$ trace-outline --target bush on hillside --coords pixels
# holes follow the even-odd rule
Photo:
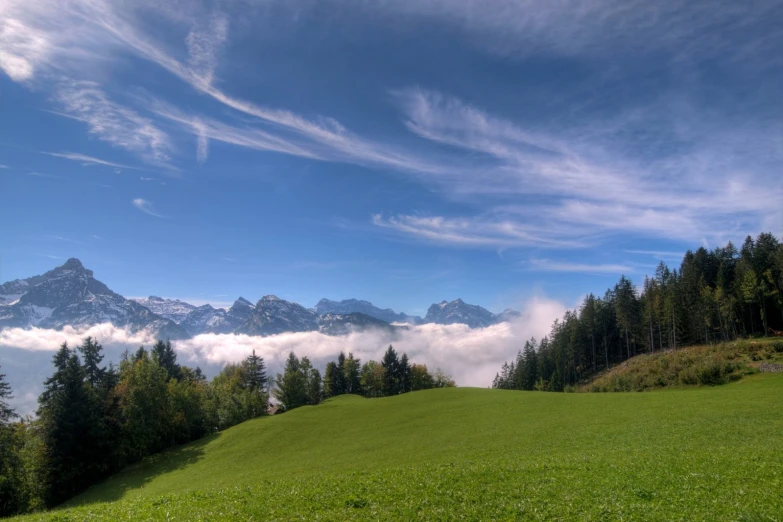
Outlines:
[[[775,359],[777,353],[783,353],[783,342],[766,343],[739,341],[735,342],[693,347],[679,350],[640,355],[581,387],[580,391],[605,392],[640,391],[675,386],[722,385],[757,371],[747,362]]]

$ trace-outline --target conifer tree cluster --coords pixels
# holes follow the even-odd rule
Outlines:
[[[739,338],[783,334],[783,244],[772,234],[762,233],[755,240],[748,236],[739,250],[732,244],[709,251],[703,247],[686,253],[678,269],[671,269],[661,260],[653,277],[646,277],[640,290],[625,275],[601,297],[589,294],[578,310],[568,311],[562,319],[555,322],[549,335],[539,341],[528,340],[513,361],[505,363],[493,382],[495,388],[560,391],[635,355],[697,344],[706,344]]]
[[[307,356],[299,360],[294,353],[289,354],[284,372],[277,375],[274,396],[287,411],[303,405],[314,405],[328,398],[345,394],[356,394],[371,398],[390,396],[413,391],[438,387],[451,387],[456,386],[451,377],[439,369],[432,375],[425,365],[410,364],[406,354],[398,355],[391,344],[386,351],[381,362],[371,360],[364,364],[350,352],[346,358],[344,353],[339,354],[336,361],[327,362],[322,380],[319,371],[312,366]]]
[[[44,383],[36,419],[24,419],[20,422],[12,422],[16,416],[9,403],[13,395],[4,375],[0,374],[0,516],[55,506],[129,464],[170,447],[192,441],[250,418],[265,414],[268,402],[268,383],[264,360],[253,352],[242,364],[229,364],[209,384],[199,368],[194,369],[178,364],[176,354],[170,342],[159,341],[149,350],[142,347],[133,353],[125,352],[118,367],[103,364],[103,347],[89,336],[77,349],[63,343],[53,357],[54,372]]]

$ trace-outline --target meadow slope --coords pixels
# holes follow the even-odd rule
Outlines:
[[[81,495],[58,511],[18,518],[22,520],[350,520],[559,520],[783,520],[783,374],[758,374],[725,386],[637,393],[570,394],[477,389],[437,389],[378,400],[344,396],[274,417],[257,419],[135,465]]]

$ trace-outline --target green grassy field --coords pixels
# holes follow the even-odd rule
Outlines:
[[[88,491],[60,510],[19,518],[23,520],[591,520],[731,520],[754,521],[783,520],[783,374],[757,374],[725,386],[636,393],[571,394],[474,389],[440,389],[375,400],[346,396],[274,417],[257,419],[132,467]]]

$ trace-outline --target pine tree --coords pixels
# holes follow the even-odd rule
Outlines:
[[[522,375],[522,389],[529,390],[533,390],[538,379],[538,357],[536,351],[536,339],[532,339],[526,342],[522,354],[522,359],[524,362],[524,371]]]
[[[265,362],[262,357],[256,355],[255,349],[243,362],[244,374],[244,388],[250,392],[254,397],[253,404],[258,406],[252,408],[252,417],[263,415],[266,411],[268,403],[267,398],[267,378]]]
[[[163,340],[158,340],[152,349],[153,356],[157,358],[158,363],[167,373],[169,379],[180,379],[180,367],[176,361],[176,354],[172,347],[171,342],[167,340],[164,344]]]
[[[290,410],[299,407],[308,403],[308,394],[307,383],[308,379],[303,375],[300,361],[292,351],[287,360],[283,374],[277,374],[276,383],[276,388],[274,392],[275,398],[281,403],[285,410]]]
[[[78,349],[82,356],[83,366],[85,372],[87,384],[94,390],[98,389],[103,381],[105,372],[105,367],[99,366],[104,357],[102,353],[103,347],[95,340],[88,336]]]
[[[326,364],[323,382],[323,390],[324,398],[329,398],[336,395],[334,387],[334,380],[335,374],[337,370],[336,368],[337,366],[335,362],[331,361]]]
[[[398,356],[392,345],[390,345],[384,355],[381,363],[385,371],[384,395],[388,396],[397,395],[399,392],[399,369],[398,371],[399,363]]]
[[[320,403],[322,399],[322,381],[320,373],[317,368],[313,367],[308,357],[304,356],[301,361],[299,370],[305,383],[304,387],[305,391],[305,404],[316,405]]]
[[[251,354],[246,359],[244,363],[245,369],[246,370],[245,377],[246,381],[244,386],[258,394],[264,394],[266,391],[267,380],[266,367],[263,357],[257,356],[254,349]]]
[[[361,367],[360,360],[354,357],[350,352],[346,360],[345,358],[343,369],[345,388],[345,393],[352,394],[361,394]]]
[[[399,389],[399,393],[405,393],[410,391],[410,377],[411,367],[406,353],[404,353],[400,359],[397,369],[397,377]]]
[[[63,344],[54,357],[55,373],[46,381],[44,393],[40,397],[38,414],[40,418],[42,438],[46,449],[44,485],[46,505],[53,506],[81,491],[101,476],[103,469],[100,440],[100,419],[94,397],[85,384],[85,374],[78,355]]]
[[[13,397],[12,391],[10,386],[5,379],[5,374],[0,374],[0,428],[8,423],[17,416],[13,408],[10,407],[9,402]]]
[[[341,352],[338,357],[334,372],[332,376],[332,396],[335,396],[345,394],[347,386],[346,379],[345,364],[346,358],[343,352]]]

